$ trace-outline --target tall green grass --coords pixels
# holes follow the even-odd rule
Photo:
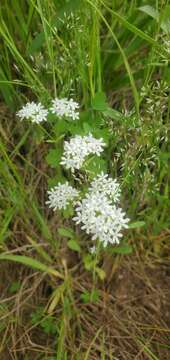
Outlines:
[[[8,1],[4,2],[0,9],[0,23],[1,45],[0,70],[1,74],[0,83],[1,96],[11,110],[15,110],[28,99],[39,99],[46,104],[52,96],[72,96],[79,99],[85,109],[89,110],[94,96],[97,92],[105,92],[108,100],[117,112],[108,114],[113,132],[113,139],[112,150],[119,155],[119,159],[115,164],[116,156],[112,163],[112,173],[121,177],[127,189],[127,197],[132,199],[128,204],[130,215],[146,222],[147,227],[151,225],[154,232],[159,233],[167,224],[167,208],[169,204],[167,198],[167,161],[168,157],[167,146],[162,144],[160,138],[156,140],[152,132],[153,128],[164,136],[167,129],[167,120],[163,125],[155,115],[154,125],[149,123],[143,109],[145,100],[140,91],[143,85],[152,88],[154,82],[158,79],[170,81],[167,61],[162,61],[167,55],[164,48],[162,39],[168,38],[169,28],[167,13],[169,13],[169,5],[162,6],[156,3],[147,5],[143,2],[123,2],[97,0],[73,1],[35,1],[25,2],[17,0],[12,2]],[[1,144],[2,164],[1,176],[5,183],[14,182],[22,202],[29,192],[22,181],[19,167],[11,157],[20,156],[25,163],[28,172],[32,166],[22,155],[20,151],[27,143],[32,130],[28,128],[28,137],[19,123],[15,127],[22,135],[18,144],[14,142],[12,155],[8,154],[8,141]],[[47,239],[51,237],[46,221],[40,213],[37,207],[31,206],[31,216],[36,217],[37,225],[41,224],[42,231]],[[149,168],[151,160],[155,156],[154,170]],[[140,185],[147,190],[142,196],[139,190]],[[134,114],[124,117],[123,111],[130,111]],[[3,160],[6,164],[7,172],[3,171]],[[161,193],[157,190],[161,188]]]

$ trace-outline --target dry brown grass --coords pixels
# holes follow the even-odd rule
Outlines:
[[[72,291],[74,299],[75,312],[72,308],[72,314],[66,316],[62,314],[62,302],[58,303],[52,315],[59,319],[64,316],[64,348],[68,353],[68,359],[77,359],[78,353],[81,359],[97,359],[144,360],[150,359],[169,360],[170,354],[169,344],[170,338],[170,306],[169,302],[170,294],[169,282],[170,278],[170,273],[167,260],[161,261],[149,255],[147,259],[136,255],[132,257],[120,259],[110,281],[98,284],[101,299],[95,303],[84,304],[80,299],[80,295],[85,289],[90,291],[92,287],[91,279],[86,273],[72,274]],[[1,323],[5,320],[5,327],[0,346],[1,360],[16,359],[45,359],[45,356],[55,354],[55,346],[56,336],[46,335],[38,324],[33,326],[30,322],[30,315],[40,305],[46,307],[51,296],[52,289],[56,288],[59,284],[55,284],[54,279],[50,279],[46,276],[35,273],[17,265],[9,264],[1,266],[1,279],[4,279],[0,286],[1,302],[6,310],[1,311]],[[9,283],[17,280],[21,281],[22,285],[19,291],[14,295],[9,295]]]

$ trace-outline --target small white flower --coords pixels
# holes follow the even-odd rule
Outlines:
[[[73,219],[77,224],[81,224],[81,228],[86,231],[86,233],[92,235],[92,240],[99,239],[102,243],[105,248],[109,243],[114,244],[119,244],[120,239],[122,235],[121,231],[125,228],[128,228],[128,225],[129,219],[125,217],[125,213],[119,208],[111,204],[107,197],[102,193],[88,193],[85,198],[81,201],[77,203],[76,210],[76,215]]]
[[[45,202],[48,206],[49,204],[49,208],[53,208],[54,212],[57,209],[66,209],[66,208],[70,203],[74,201],[77,196],[78,196],[79,192],[66,182],[67,183],[62,184],[58,183],[58,185],[53,188],[49,191],[47,192],[48,194],[49,200]]]
[[[33,123],[37,123],[37,124],[47,120],[48,110],[44,108],[44,106],[40,103],[36,104],[35,102],[28,102],[25,106],[21,107],[23,108],[17,112],[17,116],[21,118],[21,120],[26,119],[30,119]]]
[[[79,108],[79,104],[71,99],[64,98],[62,99],[55,98],[52,102],[52,106],[51,109],[52,113],[57,114],[58,117],[64,117],[73,119],[71,120],[75,120],[79,119],[79,112],[77,111]]]
[[[118,202],[120,198],[120,186],[115,178],[114,181],[112,178],[108,177],[108,174],[104,174],[102,173],[96,177],[92,182],[90,186],[89,192],[92,193],[101,193],[108,197],[108,199],[115,203],[116,202]]]
[[[83,137],[79,135],[77,135],[73,138],[71,138],[69,142],[65,140],[64,147],[64,155],[63,153],[61,164],[65,166],[68,169],[72,169],[70,170],[74,171],[74,169],[79,169],[81,168],[86,157],[91,154],[96,154],[98,157],[102,151],[105,144],[102,139],[98,139],[94,138],[91,134],[88,135]]]
[[[95,254],[96,250],[96,246],[94,246],[96,245],[92,246],[89,250],[91,254]]]
[[[84,136],[84,142],[88,148],[88,152],[100,156],[100,154],[103,150],[103,148],[106,144],[104,142],[102,138],[98,139],[96,139],[92,134],[88,134],[90,135]]]

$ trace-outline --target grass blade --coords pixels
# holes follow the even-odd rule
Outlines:
[[[18,255],[6,254],[0,254],[0,260],[4,260],[17,262],[30,267],[39,271],[44,272],[59,278],[63,279],[63,276],[59,272],[52,268],[44,264],[39,261],[27,256]]]

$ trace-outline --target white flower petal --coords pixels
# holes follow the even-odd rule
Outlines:
[[[64,153],[62,157],[61,164],[65,166],[67,168],[65,169],[70,169],[74,172],[74,169],[80,169],[82,166],[87,156],[91,154],[95,154],[99,156],[102,151],[105,144],[102,139],[98,139],[94,138],[90,133],[89,135],[85,136],[76,135],[76,136],[70,139],[70,141],[65,141],[64,146]]]
[[[53,210],[60,209],[66,209],[70,202],[73,202],[77,196],[78,196],[79,192],[66,182],[65,184],[59,184],[46,193],[48,193],[49,200],[45,203],[50,207],[48,208],[53,208]]]
[[[21,120],[26,119],[30,119],[33,123],[37,123],[38,124],[44,121],[47,121],[48,110],[44,108],[44,106],[40,103],[37,104],[33,102],[29,102],[24,106],[17,112],[17,116],[20,117]]]
[[[60,99],[56,98],[52,101],[52,104],[51,111],[59,117],[63,117],[69,118],[73,120],[75,120],[79,119],[79,112],[77,111],[79,108],[79,104],[72,99],[68,100],[67,98]]]

